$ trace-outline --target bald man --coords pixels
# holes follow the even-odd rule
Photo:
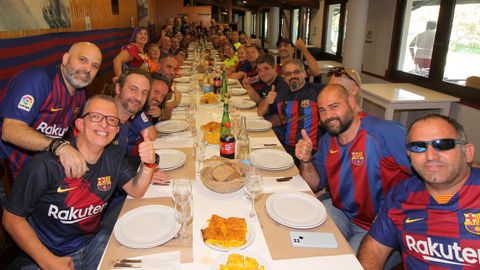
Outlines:
[[[388,191],[401,181],[411,176],[410,166],[405,147],[405,128],[397,122],[385,120],[359,112],[354,111],[354,98],[343,86],[335,84],[325,86],[318,96],[318,108],[321,124],[328,133],[321,137],[318,143],[318,150],[312,158],[312,142],[303,129],[302,132],[303,137],[296,145],[295,154],[301,162],[300,173],[315,193],[328,184],[333,199],[323,201],[330,215],[355,252],[357,251],[361,240],[371,226]]]
[[[87,93],[85,88],[93,81],[99,69],[102,59],[101,50],[95,45],[88,42],[80,42],[72,45],[68,52],[64,53],[60,65],[54,65],[43,68],[30,68],[14,76],[9,82],[0,102],[0,157],[9,159],[10,166],[13,176],[17,175],[20,170],[35,152],[47,150],[55,154],[59,159],[64,168],[66,176],[76,178],[82,176],[87,170],[86,162],[80,153],[69,145],[68,141],[62,139],[85,103]]]

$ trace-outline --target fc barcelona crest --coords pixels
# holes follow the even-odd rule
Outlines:
[[[363,152],[351,152],[351,160],[353,164],[358,166],[363,165],[364,161],[364,157]]]
[[[465,228],[468,232],[476,235],[480,235],[480,213],[464,213],[464,224]]]
[[[310,106],[310,100],[306,99],[308,100],[302,100],[301,102],[301,106],[302,108],[306,108]]]
[[[103,176],[105,177],[101,177],[97,178],[97,189],[100,191],[108,191],[111,187],[111,183],[110,176]]]

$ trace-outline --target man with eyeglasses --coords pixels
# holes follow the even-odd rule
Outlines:
[[[405,128],[398,122],[384,120],[377,117],[354,111],[354,99],[342,85],[329,84],[318,94],[318,109],[321,125],[328,133],[321,137],[318,146],[319,151],[312,155],[313,142],[302,129],[303,138],[297,143],[295,152],[297,157],[301,160],[300,170],[302,176],[314,192],[318,192],[328,184],[332,198],[322,201],[328,212],[354,251],[357,252],[361,240],[371,226],[380,207],[384,201],[388,191],[403,180],[411,176],[410,165],[405,148]],[[395,258],[392,258],[392,265],[395,265]]]
[[[86,103],[83,116],[75,120],[77,135],[71,141],[71,145],[77,149],[88,163],[89,170],[82,177],[74,178],[66,176],[62,165],[54,153],[43,152],[34,156],[19,173],[7,202],[3,218],[4,226],[22,250],[12,266],[12,269],[96,269],[111,232],[101,228],[102,216],[116,187],[120,187],[133,197],[142,197],[149,185],[156,165],[153,144],[148,139],[138,147],[143,164],[138,172],[127,164],[123,156],[118,155],[117,147],[110,144],[118,131],[120,122],[118,109],[112,97],[104,95],[92,96]]]
[[[320,137],[319,130],[319,122],[317,100],[318,95],[325,85],[306,82],[306,74],[302,61],[297,59],[293,59],[284,64],[283,69],[283,78],[288,85],[289,89],[285,91],[278,91],[275,102],[277,107],[278,115],[284,129],[282,143],[287,151],[294,159],[297,166],[299,161],[295,155],[295,145],[302,136],[301,130],[304,129],[312,142],[313,151],[316,151],[318,138]]]
[[[404,269],[478,269],[480,265],[480,202],[478,198],[480,183],[480,169],[470,167],[474,157],[474,145],[468,143],[464,128],[456,120],[440,115],[428,115],[415,120],[408,130],[406,147],[413,167],[418,174],[399,184],[390,192],[373,225],[361,245],[358,257],[365,269],[382,269],[386,258],[393,248],[400,248],[402,253]]]
[[[355,104],[354,106],[357,111],[362,111],[359,105],[360,99],[361,83],[361,79],[358,73],[353,69],[341,67],[335,67],[330,69],[326,76],[329,77],[328,84],[337,84],[341,85],[346,88],[350,95],[354,97]]]

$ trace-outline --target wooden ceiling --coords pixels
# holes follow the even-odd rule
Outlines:
[[[274,7],[291,8],[298,7],[302,7],[319,8],[319,0],[194,0],[195,5],[210,5],[215,6],[226,7],[230,4],[227,2],[231,1],[234,9],[248,10],[255,11],[264,8]]]

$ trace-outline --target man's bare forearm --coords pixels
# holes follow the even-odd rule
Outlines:
[[[359,250],[358,254],[358,258],[364,269],[368,269],[379,270],[384,269],[384,265],[390,254],[392,250],[392,248],[382,245],[369,235],[367,234],[362,241]]]
[[[300,165],[300,169],[301,175],[307,183],[313,192],[317,192],[319,189],[320,182],[320,178],[317,170],[313,162],[312,161],[308,162],[302,162],[301,160]]]
[[[144,165],[142,165],[140,170],[134,178],[123,186],[123,188],[127,193],[129,195],[135,198],[141,197],[144,195],[148,188],[151,182],[152,177],[155,170],[154,168],[149,168]]]
[[[2,140],[3,140],[24,149],[32,151],[42,151],[46,149],[49,145],[51,143],[52,139],[39,132],[35,130],[29,126],[24,122],[16,119],[5,118],[3,122],[2,131]]]

